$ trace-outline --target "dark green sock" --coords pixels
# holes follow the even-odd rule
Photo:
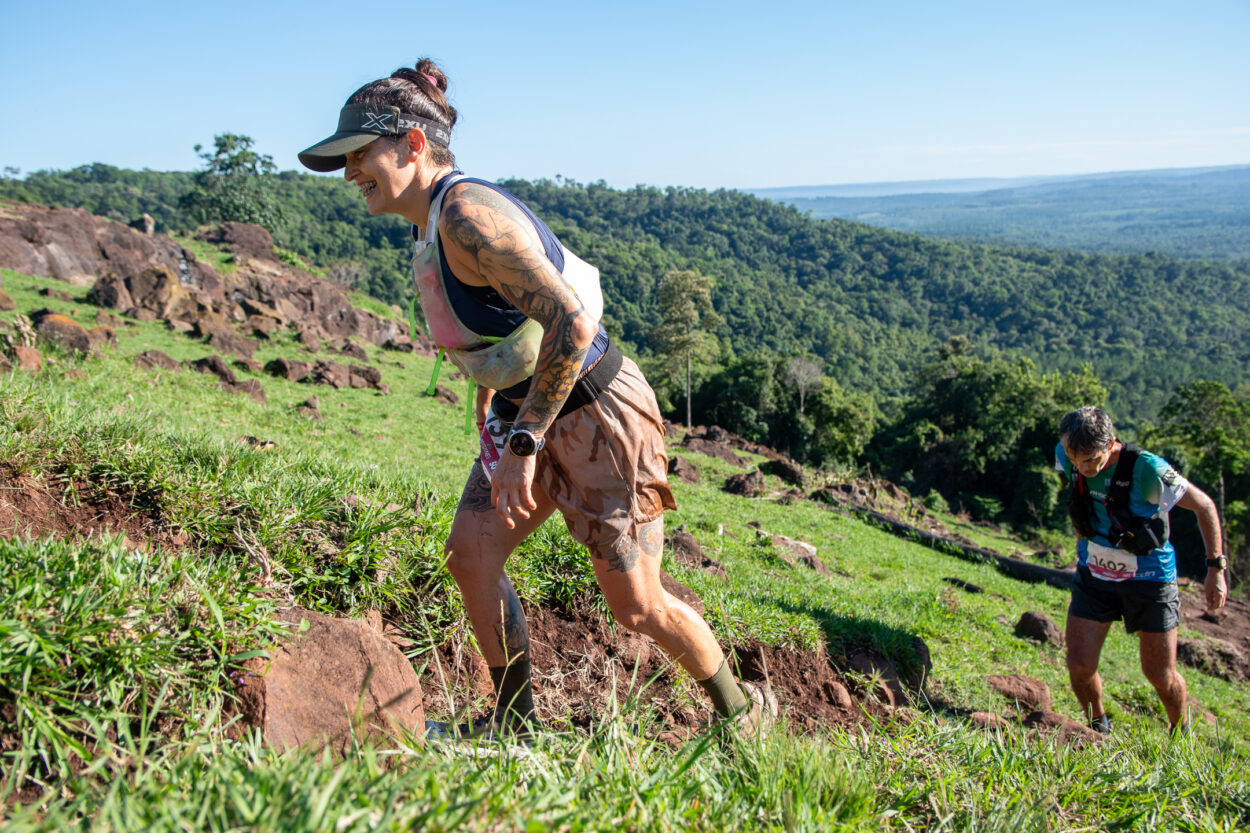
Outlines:
[[[713,676],[705,680],[697,681],[700,686],[705,690],[712,701],[716,714],[722,718],[729,717],[738,713],[749,704],[746,696],[734,678],[726,658]]]
[[[505,726],[512,725],[531,720],[534,712],[531,679],[531,668],[529,660],[516,659],[506,666],[489,667],[489,672],[496,692],[497,698],[494,715],[497,723]]]

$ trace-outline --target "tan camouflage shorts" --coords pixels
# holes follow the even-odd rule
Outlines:
[[[535,480],[561,511],[571,534],[599,558],[617,557],[636,547],[638,528],[661,517],[665,509],[677,509],[667,478],[667,460],[662,419],[653,391],[634,362],[625,356],[620,372],[596,400],[557,420],[545,434],[545,448],[537,455]]]

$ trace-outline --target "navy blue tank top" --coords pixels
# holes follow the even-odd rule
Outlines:
[[[494,338],[506,337],[525,321],[526,316],[512,305],[492,286],[474,286],[463,283],[454,275],[446,258],[440,257],[442,279],[451,305],[458,318],[472,331]],[[479,184],[505,197],[524,213],[534,226],[543,244],[546,255],[559,272],[564,270],[564,250],[559,240],[546,224],[514,195],[497,185],[479,178],[464,177],[456,181]],[[599,323],[597,333],[583,364],[583,372],[606,352],[609,340],[603,325]],[[499,393],[510,399],[523,399],[529,390],[529,378]],[[431,198],[435,199],[450,183],[450,177],[461,172],[455,171],[435,183]],[[414,225],[412,229],[414,240],[420,238],[420,230]]]

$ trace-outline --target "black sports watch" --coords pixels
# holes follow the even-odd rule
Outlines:
[[[1206,566],[1209,568],[1217,568],[1222,571],[1227,569],[1227,556],[1218,556],[1220,557],[1206,559]]]
[[[531,432],[525,429],[513,429],[508,438],[507,444],[509,449],[515,456],[522,457],[533,456],[545,446],[545,438],[536,436]]]

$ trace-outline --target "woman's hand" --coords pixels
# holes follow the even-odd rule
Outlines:
[[[510,529],[515,528],[518,521],[527,520],[537,507],[532,491],[536,464],[536,455],[519,457],[505,448],[492,477],[492,502],[506,527]]]

